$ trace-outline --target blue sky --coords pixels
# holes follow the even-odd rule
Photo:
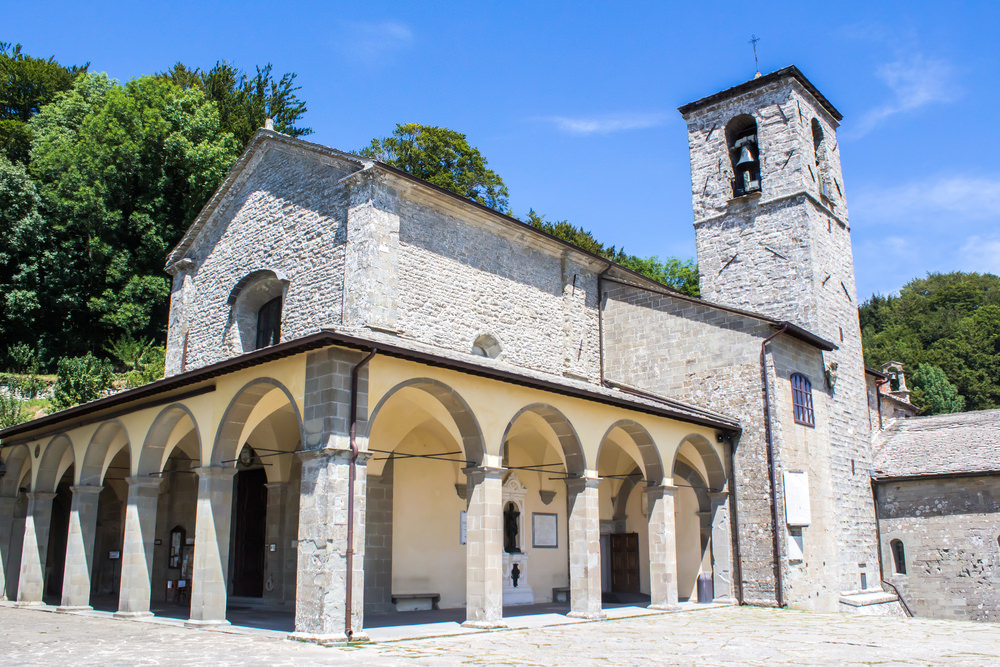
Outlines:
[[[676,107],[753,77],[755,68],[749,37],[756,34],[762,73],[795,63],[845,116],[839,136],[852,229],[859,298],[895,292],[910,279],[935,271],[1000,271],[1000,2],[782,2],[622,3],[558,2],[401,3],[379,2],[8,3],[0,29],[0,41],[21,42],[29,55],[54,56],[66,65],[91,61],[91,68],[122,80],[167,69],[176,61],[206,69],[222,58],[246,69],[272,61],[276,72],[297,72],[313,141],[354,151],[406,121],[443,126],[465,133],[507,183],[515,215],[535,211],[587,228],[600,240],[639,255],[695,257],[686,133]]]

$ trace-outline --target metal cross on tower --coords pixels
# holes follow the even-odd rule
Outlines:
[[[760,75],[758,59],[756,48],[756,44],[761,40],[753,33],[749,42],[753,47],[755,62],[755,68],[756,72],[755,77],[759,77]]]

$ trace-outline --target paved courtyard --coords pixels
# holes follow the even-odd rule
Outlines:
[[[192,630],[161,622],[115,620],[102,615],[72,615],[0,605],[0,623],[4,636],[1,664],[68,665],[168,665],[173,664],[362,665],[610,665],[655,664],[702,665],[745,664],[773,665],[858,664],[900,665],[951,664],[984,665],[1000,663],[1000,626],[960,621],[878,618],[769,609],[725,607],[588,622],[396,641],[387,641],[359,646],[329,648],[289,641],[267,631],[219,630]]]

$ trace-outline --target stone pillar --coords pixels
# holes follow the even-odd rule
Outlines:
[[[17,601],[23,605],[42,604],[44,590],[46,561],[54,493],[29,492],[27,496],[29,501],[25,524],[25,532],[23,544]]]
[[[647,486],[649,516],[648,521],[650,584],[651,603],[649,607],[653,609],[674,609],[678,607],[676,548],[674,510],[674,499],[675,487],[669,485]]]
[[[265,532],[265,554],[266,562],[263,598],[279,603],[284,600],[284,554],[288,547],[283,528],[284,498],[288,490],[289,484],[285,482],[272,482],[264,484],[267,491],[267,502]],[[275,545],[275,551],[270,550],[271,544]]]
[[[12,557],[12,550],[14,546],[13,532],[14,526],[14,516],[18,499],[14,497],[0,497],[0,600],[7,600],[13,597],[7,586],[8,569],[16,559]]]
[[[190,619],[184,624],[191,626],[220,625],[226,624],[227,589],[232,511],[233,481],[236,468],[213,466],[207,466],[196,469],[199,478],[191,588]]]
[[[732,535],[729,514],[728,492],[708,492],[711,504],[711,539],[714,600],[720,602],[735,603],[733,588],[732,559]]]
[[[119,607],[115,615],[121,617],[151,616],[150,605],[153,553],[157,508],[162,477],[134,476],[127,477],[128,491],[125,511]]]
[[[605,617],[601,605],[601,566],[599,505],[598,486],[600,480],[595,477],[581,477],[567,480],[569,518],[568,519],[570,598],[571,610],[568,616],[592,619]]]
[[[99,496],[102,490],[102,486],[87,485],[70,487],[73,493],[69,521],[61,605],[58,611],[90,610],[91,580],[96,532]]]
[[[349,450],[325,448],[301,453],[302,463],[298,537],[297,583],[294,639],[324,644],[366,640],[363,630],[365,515],[367,453],[360,454],[355,465],[354,516],[348,517],[348,492],[351,454]],[[348,520],[353,520],[351,591],[351,636],[347,634],[347,577]]]
[[[502,480],[505,469],[483,466],[466,469],[468,507],[466,520],[467,580],[467,620],[462,624],[467,627],[486,628],[505,627],[502,620],[503,554]]]

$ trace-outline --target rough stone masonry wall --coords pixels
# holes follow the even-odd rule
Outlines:
[[[899,590],[915,616],[998,622],[1000,616],[1000,477],[967,477],[900,482],[880,482],[877,487],[882,556],[886,576]],[[904,544],[906,574],[895,574],[890,544],[896,538]]]
[[[511,364],[555,374],[578,376],[595,382],[599,375],[599,363],[596,273],[572,256],[576,253],[549,245],[526,230],[510,229],[475,212],[453,210],[445,205],[418,198],[411,193],[397,197],[393,211],[399,218],[398,328],[401,335],[452,350],[471,353],[474,341],[484,333],[496,339],[502,347],[501,359]]]
[[[336,183],[349,172],[348,166],[304,150],[284,146],[263,148],[260,156],[246,167],[246,179],[235,184],[229,196],[185,255],[194,265],[173,277],[166,369],[167,376],[180,372],[186,348],[186,370],[204,366],[243,352],[230,346],[231,310],[227,300],[238,282],[255,271],[269,269],[283,273],[289,282],[283,307],[281,340],[290,340],[341,321],[346,209],[346,190]]]
[[[692,170],[692,188],[702,296],[706,298],[794,322],[840,346],[825,358],[838,363],[838,380],[831,399],[830,425],[831,479],[837,491],[840,586],[846,591],[862,589],[861,576],[864,572],[866,587],[878,587],[874,516],[867,479],[871,459],[870,436],[849,229],[834,122],[796,81],[787,78],[688,115]],[[732,170],[723,131],[728,120],[742,113],[753,115],[758,125],[763,192],[733,200],[729,182]],[[823,128],[824,142],[817,168],[811,126],[814,117]],[[824,198],[820,174],[829,182]]]
[[[708,408],[737,419],[744,429],[733,455],[734,476],[729,490],[735,490],[744,602],[755,604],[776,603],[771,508],[761,396],[762,387],[758,354],[760,341],[774,331],[763,322],[673,297],[607,281],[605,290],[608,295],[604,308],[605,372],[606,378]]]

